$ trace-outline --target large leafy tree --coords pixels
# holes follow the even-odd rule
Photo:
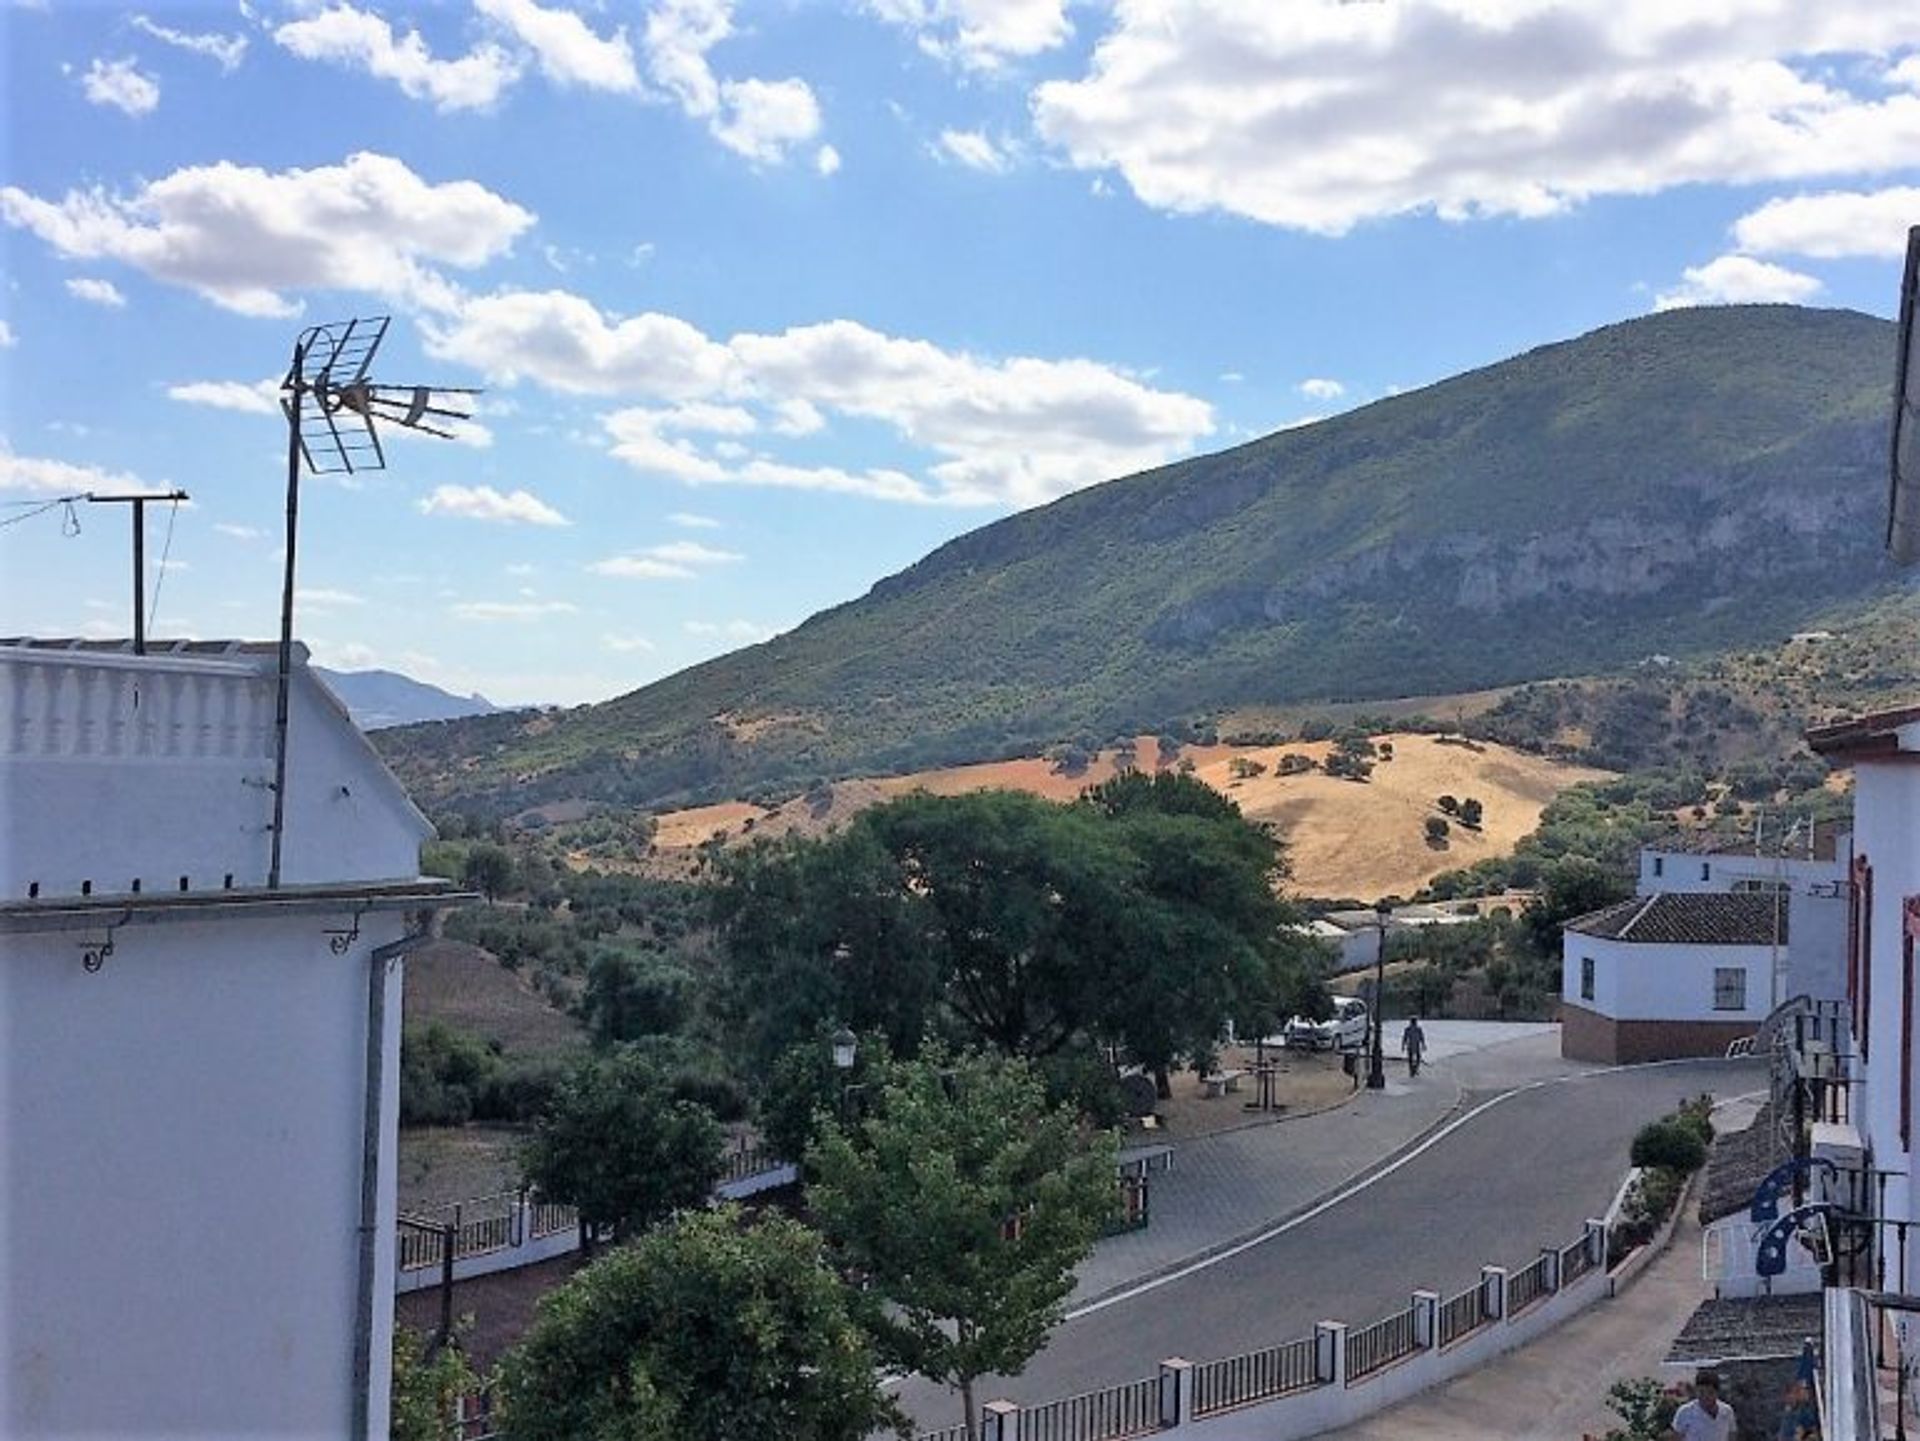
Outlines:
[[[778,1438],[782,1441],[860,1441],[882,1427],[905,1433],[900,1415],[878,1387],[874,1352],[848,1287],[826,1263],[820,1236],[791,1220],[771,1217],[748,1226],[734,1207],[684,1216],[597,1261],[542,1301],[537,1319],[525,1340],[505,1358],[500,1371],[504,1433],[514,1441],[739,1441],[743,1438]]]
[[[721,1170],[722,1129],[704,1107],[674,1097],[668,1080],[651,1060],[632,1049],[622,1048],[606,1055],[587,1058],[567,1077],[525,1147],[522,1162],[527,1179],[552,1199],[577,1206],[587,1228],[610,1226],[619,1240],[681,1209],[704,1204]]]
[[[843,1257],[867,1275],[888,1305],[876,1322],[890,1356],[909,1368],[960,1391],[970,1436],[976,1434],[975,1381],[986,1374],[1017,1374],[1041,1348],[1063,1313],[1074,1272],[1117,1205],[1113,1138],[1083,1131],[1071,1110],[1049,1106],[1040,1080],[1028,1063],[975,1053],[953,1059],[935,1045],[920,1060],[880,1063],[853,1124],[826,1124],[809,1154],[809,1205]]]
[[[1232,801],[1188,775],[1130,773],[1089,791],[1082,803],[1106,818],[1138,865],[1122,905],[1104,917],[1112,962],[1100,1009],[1100,1027],[1154,1073],[1162,1096],[1170,1094],[1167,1071],[1179,1058],[1204,1052],[1217,1041],[1227,1018],[1264,1029],[1293,1011],[1315,1011],[1318,983],[1313,948],[1304,935],[1289,928],[1297,916],[1277,891],[1286,874],[1284,852],[1270,832],[1244,819]]]

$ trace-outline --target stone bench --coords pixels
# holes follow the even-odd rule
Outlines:
[[[1202,1077],[1206,1098],[1215,1099],[1226,1093],[1239,1091],[1241,1079],[1245,1073],[1237,1069],[1229,1069]]]

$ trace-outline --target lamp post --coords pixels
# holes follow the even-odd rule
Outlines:
[[[857,1059],[857,1036],[844,1025],[837,1028],[830,1038],[832,1063],[841,1078],[840,1111],[843,1125],[850,1119],[851,1103],[854,1088],[850,1083],[850,1076]]]
[[[1376,905],[1377,946],[1375,983],[1373,996],[1372,1033],[1368,1073],[1365,1086],[1370,1090],[1380,1090],[1385,1088],[1383,1033],[1384,970],[1387,924],[1390,912],[1383,901]]]

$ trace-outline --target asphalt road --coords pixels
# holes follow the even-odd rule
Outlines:
[[[1415,1288],[1451,1295],[1475,1281],[1483,1264],[1525,1265],[1547,1244],[1565,1244],[1608,1206],[1626,1168],[1631,1137],[1640,1126],[1703,1090],[1726,1098],[1764,1085],[1765,1071],[1757,1062],[1712,1062],[1595,1072],[1507,1094],[1353,1194],[1249,1247],[1202,1268],[1133,1290],[1070,1317],[1019,1378],[982,1380],[977,1395],[1037,1403],[1155,1374],[1161,1359],[1180,1355],[1196,1362],[1230,1356],[1306,1334],[1319,1319],[1364,1325],[1405,1306]],[[923,1430],[960,1419],[954,1394],[913,1377],[897,1394]]]

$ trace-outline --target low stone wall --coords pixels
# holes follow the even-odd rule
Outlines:
[[[1667,1059],[1722,1056],[1733,1041],[1754,1034],[1756,1027],[1752,1021],[1703,1021],[1619,1020],[1564,1001],[1561,1006],[1562,1054],[1567,1058],[1614,1064],[1628,1064]]]

